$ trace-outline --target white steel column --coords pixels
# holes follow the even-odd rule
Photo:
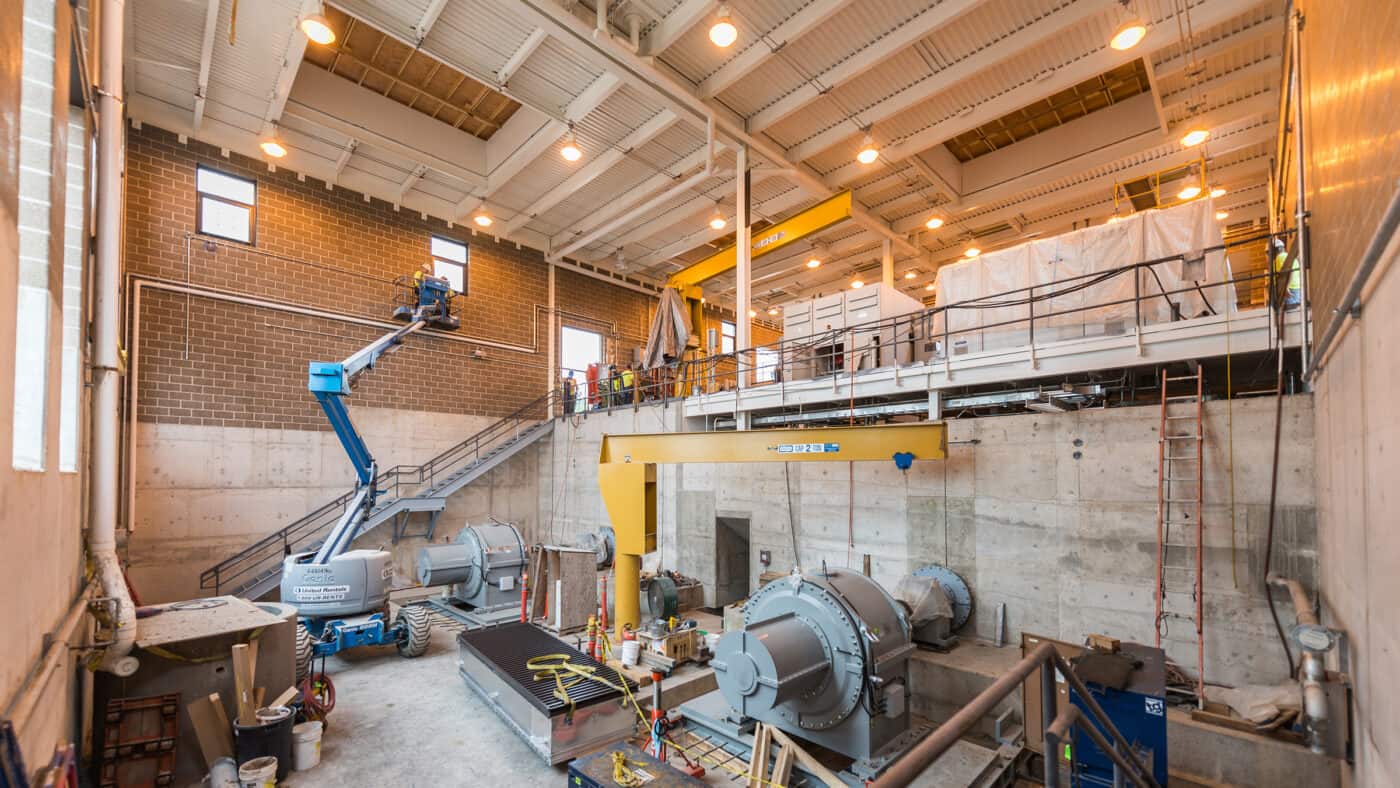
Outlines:
[[[884,239],[882,243],[881,274],[881,283],[888,288],[894,286],[894,260],[892,242],[888,239]]]
[[[748,185],[748,149],[745,144],[737,148],[735,173],[736,191],[736,298],[735,302],[736,318],[735,350],[742,351],[751,347],[751,321],[748,315],[751,305],[751,290],[752,262],[750,232],[751,221]],[[738,386],[743,389],[748,386],[750,376],[747,370],[750,363],[749,354],[743,353],[738,358],[739,365]]]

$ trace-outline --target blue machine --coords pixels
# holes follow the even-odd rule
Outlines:
[[[444,279],[420,275],[414,279],[414,307],[398,306],[392,315],[410,324],[380,337],[341,362],[310,362],[307,387],[320,404],[350,460],[356,475],[356,492],[318,549],[289,555],[284,559],[281,583],[281,599],[297,607],[301,622],[298,628],[297,653],[299,677],[308,670],[313,656],[327,656],[355,646],[396,644],[405,657],[421,656],[428,644],[429,626],[426,609],[404,606],[391,626],[386,617],[389,581],[392,577],[391,555],[383,550],[349,550],[367,514],[373,509],[377,496],[377,463],[352,421],[343,399],[350,394],[357,378],[386,354],[398,349],[409,335],[431,325],[455,330],[460,322],[451,313],[452,292]]]
[[[1163,650],[1142,644],[1123,642],[1120,655],[1134,664],[1120,688],[1111,687],[1095,681],[1095,670],[1075,671],[1085,683],[1093,698],[1146,765],[1150,767],[1157,784],[1165,786],[1168,779],[1165,674],[1165,654]],[[1114,766],[1112,760],[1076,725],[1072,737],[1074,770],[1072,785],[1114,788]],[[1079,693],[1070,687],[1070,702],[1085,712],[1082,718],[1086,724],[1093,724],[1109,739],[1109,734],[1093,719]],[[1076,662],[1091,654],[1087,651]]]
[[[396,284],[405,295],[404,302],[397,306],[391,315],[394,319],[412,323],[422,320],[436,327],[452,330],[459,328],[460,320],[451,313],[451,301],[457,295],[451,288],[448,280],[420,272],[414,276],[411,284],[403,277]]]

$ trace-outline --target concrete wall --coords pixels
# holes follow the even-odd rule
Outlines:
[[[198,574],[227,556],[349,490],[355,481],[352,469],[334,433],[325,431],[219,427],[141,422],[137,429],[136,499],[134,527],[128,543],[131,580],[146,603],[197,597],[209,592],[199,590]],[[351,407],[351,415],[384,469],[400,463],[418,465],[495,421],[490,417]],[[531,524],[536,520],[533,465],[537,449],[530,448],[452,497],[438,524],[437,540],[450,539],[467,522],[480,522],[491,516]],[[412,554],[421,540],[406,540],[398,551],[404,583],[413,580]],[[390,545],[392,527],[386,523],[358,540],[359,546]],[[422,532],[422,521],[414,520],[409,532]]]
[[[947,564],[967,578],[978,601],[971,632],[991,638],[995,605],[1005,603],[1007,635],[1013,643],[1023,630],[1074,641],[1093,631],[1150,643],[1153,637],[1156,532],[1158,408],[1142,407],[949,421],[950,459],[917,462],[907,474],[886,463],[780,463],[662,466],[659,475],[659,551],[642,562],[647,569],[662,565],[699,577],[713,593],[715,517],[750,517],[753,584],[756,588],[759,550],[772,550],[774,570],[792,567],[794,551],[790,522],[796,523],[796,553],[802,567],[861,566],[862,554],[871,553],[874,577],[891,589],[902,575],[927,563]],[[1263,543],[1272,448],[1273,400],[1212,401],[1206,408],[1206,672],[1208,680],[1229,683],[1279,680],[1287,674],[1262,590]],[[591,414],[555,431],[549,484],[541,483],[548,538],[564,540],[608,522],[595,483],[599,441],[604,432],[679,430],[677,410],[653,406],[609,415]],[[1311,398],[1302,395],[1285,401],[1276,567],[1312,583],[1315,573]],[[1166,640],[1170,655],[1195,672],[1194,635],[1185,623],[1175,623]]]

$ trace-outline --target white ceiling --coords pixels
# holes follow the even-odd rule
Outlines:
[[[609,36],[595,35],[596,0],[331,0],[332,4],[522,103],[523,107],[486,143],[304,64],[306,42],[295,23],[320,8],[316,0],[239,0],[235,36],[230,44],[232,0],[133,0],[129,6],[127,102],[132,118],[256,157],[258,140],[275,124],[291,152],[276,165],[455,223],[483,210],[497,220],[490,231],[558,257],[597,263],[658,283],[733,230],[711,231],[706,222],[716,208],[733,219],[735,149],[749,144],[756,216],[775,222],[841,189],[853,188],[860,216],[814,238],[825,265],[808,270],[809,244],[756,261],[754,294],[760,306],[798,294],[840,288],[852,273],[878,263],[883,239],[892,239],[900,285],[920,291],[941,263],[958,258],[973,232],[984,250],[1109,217],[1114,184],[1206,155],[1211,180],[1227,187],[1231,222],[1265,216],[1266,175],[1279,103],[1284,0],[1131,0],[1131,11],[1149,22],[1145,41],[1126,54],[1106,45],[1126,13],[1115,0],[741,0],[728,3],[740,33],[737,44],[721,51],[706,36],[718,4],[713,0],[615,0],[607,5]],[[1136,58],[1146,58],[1152,92],[962,164],[941,143]],[[881,159],[868,167],[853,160],[867,127],[881,149]],[[569,164],[557,152],[571,122],[585,156]],[[1213,129],[1206,145],[1185,151],[1176,140],[1195,124]],[[714,116],[720,131],[712,169],[706,174],[706,116]],[[733,288],[731,276],[706,287],[721,300]],[[924,231],[923,222],[936,210],[948,220],[938,231]],[[642,35],[636,53],[626,40],[634,15]]]

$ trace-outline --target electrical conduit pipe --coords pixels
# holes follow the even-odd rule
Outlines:
[[[1323,684],[1326,677],[1323,655],[1329,649],[1317,650],[1309,647],[1300,640],[1301,653],[1298,674],[1303,696],[1303,709],[1309,747],[1314,753],[1325,754],[1325,734],[1328,716],[1327,699]],[[1298,581],[1273,574],[1267,577],[1269,584],[1289,590],[1298,624],[1302,627],[1322,629],[1306,592]]]

